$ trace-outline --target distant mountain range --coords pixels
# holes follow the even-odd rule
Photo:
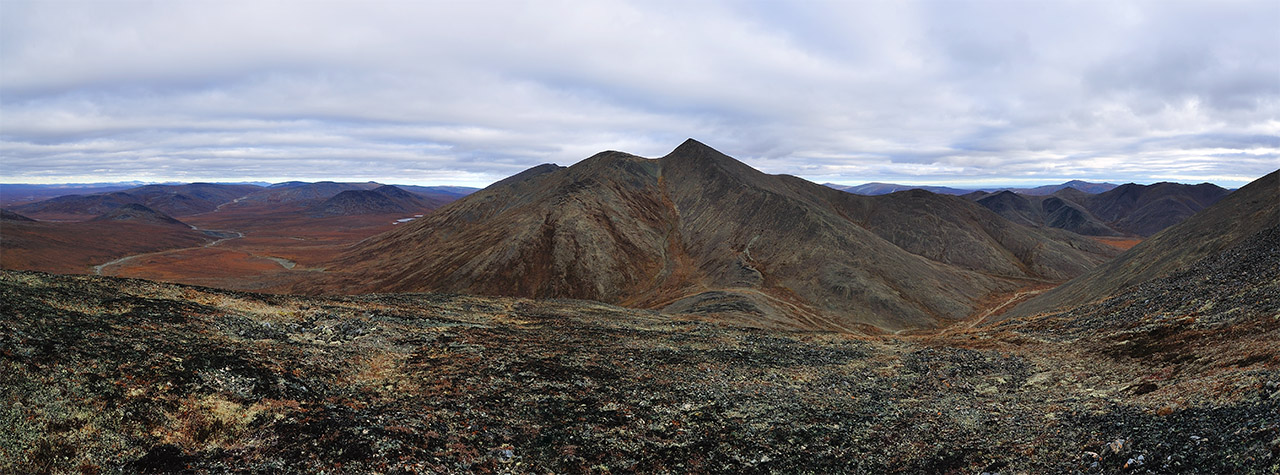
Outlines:
[[[1229,191],[1212,184],[1191,185],[1172,183],[1158,183],[1150,185],[1126,184],[1101,193],[1089,194],[1073,188],[1063,188],[1049,195],[1032,195],[1003,191],[990,194],[979,192],[965,196],[1015,222],[1027,225],[1059,228],[1086,235],[1111,236],[1134,235],[1146,237],[1178,223],[1228,195]]]
[[[577,298],[709,316],[759,326],[838,330],[878,328],[887,331],[938,326],[971,314],[980,297],[1017,288],[1029,281],[1060,281],[1084,272],[1119,252],[1073,233],[1016,225],[967,199],[918,191],[871,197],[845,193],[790,176],[769,176],[692,139],[662,158],[647,159],[619,152],[603,152],[567,168],[549,164],[535,167],[454,202],[414,222],[365,241],[328,266],[324,275],[297,288],[308,292],[437,291],[548,298]]]
[[[1066,188],[1071,188],[1088,193],[1100,193],[1119,186],[1111,183],[1097,183],[1078,180],[1072,180],[1061,184],[1048,185],[1026,188],[1007,187],[981,188],[962,188],[942,186],[921,186],[874,182],[853,186],[827,183],[824,186],[856,194],[874,196],[915,189],[920,189],[940,194],[965,195],[977,191],[989,193],[1008,191],[1029,195],[1048,195]]]
[[[136,204],[170,216],[179,217],[211,212],[222,206],[241,203],[290,208],[316,215],[328,215],[414,212],[433,209],[474,191],[474,188],[446,186],[438,187],[404,186],[395,188],[397,206],[389,206],[385,203],[374,203],[366,199],[366,205],[360,207],[351,201],[346,205],[332,204],[326,209],[321,209],[324,202],[346,191],[366,191],[388,186],[377,183],[285,182],[264,187],[256,185],[199,183],[171,185],[146,185],[119,190],[87,194],[71,194],[11,207],[11,211],[36,219],[76,221],[94,218],[126,205]]]

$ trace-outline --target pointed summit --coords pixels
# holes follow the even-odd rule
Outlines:
[[[711,147],[692,138],[689,138],[672,151],[670,155],[687,155],[713,153],[718,154],[721,153]]]
[[[661,159],[665,162],[726,162],[741,163],[736,160],[722,153],[717,150],[694,139],[690,138]]]
[[[665,175],[686,175],[699,176],[704,184],[698,186],[725,185],[731,182],[750,183],[754,186],[767,186],[768,175],[740,161],[694,139],[690,138],[667,155],[659,159]]]

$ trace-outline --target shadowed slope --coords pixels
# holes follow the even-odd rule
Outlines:
[[[1111,296],[1132,285],[1158,278],[1228,247],[1263,230],[1280,226],[1280,170],[1267,175],[1228,195],[1216,204],[1144,241],[1115,259],[1053,290],[1015,307],[1006,317],[1031,315],[1056,310],[1063,310]]]
[[[1217,202],[1231,192],[1220,187],[1207,183],[1192,185],[1165,182],[1148,185],[1127,184],[1104,193],[1088,197],[1082,202],[1092,213],[1119,230],[1143,236],[1150,236],[1183,220]]]
[[[1091,196],[1077,190],[1070,189],[1066,191],[1059,191],[1053,195],[1041,196],[1033,196],[1020,194],[1010,191],[1004,191],[984,196],[975,200],[979,204],[1016,223],[1030,226],[1062,229],[1084,235],[1109,236],[1119,236],[1125,234],[1109,226],[1087,210],[1079,203]]]
[[[141,204],[131,203],[114,209],[104,214],[94,218],[89,221],[128,222],[164,225],[175,225],[185,227],[190,226],[166,214],[159,212]]]
[[[755,325],[852,330],[863,324],[891,330],[939,325],[969,315],[975,300],[988,294],[1012,290],[1028,280],[1062,280],[1103,261],[1111,251],[1086,239],[1016,226],[963,199],[916,191],[872,198],[841,192],[793,177],[767,175],[691,139],[663,158],[646,159],[619,152],[602,152],[567,169],[545,164],[490,186],[409,225],[367,240],[344,255],[321,285],[302,288],[309,291],[445,291],[542,298],[565,297],[713,315]]]
[[[0,220],[5,220],[23,222],[34,222],[35,220],[17,213],[10,211],[6,209],[0,209]]]
[[[348,190],[340,192],[321,203],[307,209],[306,214],[312,217],[345,216],[371,214],[408,213],[428,211],[444,205],[453,199],[430,199],[390,185],[385,185],[371,190]]]

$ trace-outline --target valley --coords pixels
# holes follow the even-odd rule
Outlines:
[[[244,290],[278,291],[319,270],[345,247],[373,235],[392,229],[398,221],[428,211],[470,191],[464,188],[440,192],[424,187],[419,195],[400,190],[391,208],[380,202],[367,209],[359,202],[344,206],[331,199],[345,192],[375,190],[380,184],[288,183],[269,188],[215,185],[145,186],[138,191],[120,190],[101,195],[71,195],[17,207],[33,216],[48,219],[40,222],[12,218],[4,222],[5,232],[0,232],[0,267],[142,278]],[[147,218],[111,219],[117,226],[87,224],[102,221],[94,212],[124,209],[140,206],[148,213]],[[197,206],[173,205],[194,202],[185,193],[214,197]],[[179,234],[192,238],[184,241],[156,239],[158,235]],[[181,221],[141,203],[175,213]],[[167,219],[177,226],[157,227]],[[319,214],[309,211],[313,208],[329,210]],[[128,241],[130,245],[102,245]],[[115,203],[118,209],[102,203]]]

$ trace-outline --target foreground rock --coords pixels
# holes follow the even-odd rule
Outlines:
[[[121,279],[14,272],[0,272],[0,426],[0,472],[172,473],[273,472],[413,473],[504,472],[530,473],[889,472],[1126,472],[1275,473],[1280,461],[1280,359],[1275,344],[1278,282],[1238,266],[1241,261],[1275,262],[1275,238],[1264,236],[1191,269],[1185,277],[1093,309],[929,337],[874,339],[831,333],[767,331],[710,324],[692,318],[569,300],[543,301],[422,294],[311,298],[253,294]],[[1169,304],[1143,314],[1137,299],[1179,294],[1175,287],[1215,272],[1240,279]],[[1102,319],[1107,311],[1128,315],[1123,319]],[[1197,308],[1195,316],[1163,314]]]

